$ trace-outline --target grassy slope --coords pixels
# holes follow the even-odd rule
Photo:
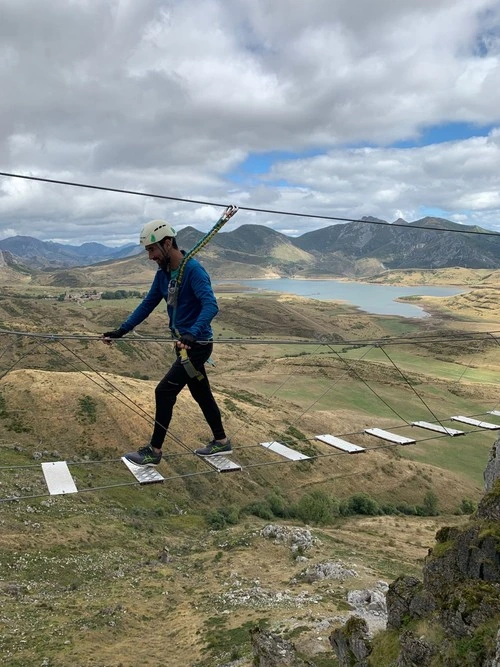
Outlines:
[[[382,443],[358,432],[367,426],[398,427],[398,433],[416,434],[403,419],[430,419],[426,408],[377,349],[358,362],[366,348],[335,353],[323,347],[218,345],[211,377],[241,464],[255,466],[240,474],[218,476],[174,442],[169,447],[170,458],[161,466],[169,484],[138,488],[126,486],[64,498],[45,498],[0,505],[2,526],[0,579],[2,637],[0,649],[10,665],[128,665],[219,665],[246,654],[242,665],[251,665],[248,627],[258,622],[287,628],[306,655],[322,634],[325,664],[333,664],[327,641],[328,628],[313,627],[322,620],[346,612],[345,589],[363,587],[404,572],[416,574],[438,527],[463,518],[372,517],[341,520],[336,527],[313,529],[320,541],[308,555],[312,562],[338,560],[357,569],[359,577],[342,582],[290,583],[305,566],[293,560],[289,548],[260,538],[258,528],[264,524],[253,518],[223,532],[210,533],[199,512],[231,503],[243,505],[276,489],[292,500],[319,488],[343,498],[362,489],[383,502],[399,498],[418,504],[427,490],[437,493],[442,507],[454,508],[462,497],[479,498],[482,473],[494,435],[485,432],[461,438],[434,438],[430,432],[420,431],[418,439],[431,438],[411,447],[391,448],[355,457],[337,456],[325,445],[313,444],[324,458],[312,465],[297,464],[257,467],[275,458],[254,444],[290,431],[304,434],[357,432],[352,440],[371,447]],[[117,460],[124,449],[144,443],[150,424],[97,386],[99,376],[77,373],[78,367],[88,370],[72,352],[52,344],[47,350],[24,340],[21,349],[8,349],[3,357],[4,369],[18,359],[17,352],[29,353],[3,381],[0,432],[3,465],[33,465],[32,452],[46,450],[44,460],[101,457],[112,462],[71,467],[79,489],[130,483],[130,474]],[[316,335],[341,335],[348,340],[414,331],[420,325],[397,318],[369,318],[352,310],[291,297],[257,298],[234,294],[222,296],[218,335],[311,336],[311,321]],[[389,353],[441,419],[452,414],[471,414],[495,407],[496,392],[491,373],[499,357],[494,349],[469,354],[466,349],[448,350],[445,360],[436,358],[436,349],[388,348]],[[67,346],[115,385],[145,410],[150,412],[154,385],[166,364],[164,345],[123,342],[109,350],[96,341]],[[99,332],[120,321],[134,302],[92,302],[84,305],[13,299],[0,302],[0,320],[19,330],[38,323],[46,330]],[[181,396],[172,428],[191,449],[207,435],[188,394]],[[38,466],[11,471],[1,470],[2,495],[47,493]],[[259,586],[266,591],[284,591],[321,596],[320,602],[241,604],[237,601]],[[143,330],[157,334],[165,315],[157,313]],[[378,395],[392,406],[402,420],[383,404]],[[130,378],[147,375],[151,381]],[[345,362],[354,365],[347,374]]]

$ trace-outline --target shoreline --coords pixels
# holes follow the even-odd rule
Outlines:
[[[439,283],[419,282],[410,283],[402,282],[382,282],[372,280],[365,278],[350,278],[343,276],[337,276],[315,277],[279,276],[274,275],[267,277],[229,279],[225,278],[223,279],[212,278],[213,284],[221,284],[225,283],[238,285],[240,281],[248,282],[285,280],[296,281],[321,282],[358,283],[356,284],[377,285],[383,287],[445,287],[453,287],[471,289],[482,289],[487,287],[491,289],[495,289],[495,286],[461,282],[443,282]],[[245,286],[241,285],[243,291]]]

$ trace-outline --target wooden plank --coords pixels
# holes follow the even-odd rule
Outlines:
[[[140,484],[146,484],[161,483],[164,481],[164,477],[152,466],[148,465],[140,466],[135,464],[124,457],[120,458]]]
[[[378,428],[372,428],[368,429],[365,429],[365,433],[369,434],[384,440],[396,443],[402,445],[407,445],[414,444],[416,441],[413,439],[403,436],[398,435]]]
[[[41,464],[45,479],[50,495],[59,495],[78,492],[76,485],[67,465],[66,461],[59,461],[55,462],[45,462]]]
[[[482,421],[476,419],[463,416],[452,416],[450,419],[454,421],[457,421],[489,430],[500,430],[500,425]]]
[[[230,459],[224,456],[218,455],[214,455],[208,456],[199,457],[216,470],[221,473],[231,472],[235,472],[241,470],[241,466]]]
[[[318,435],[314,438],[329,445],[341,450],[352,454],[367,451],[364,447],[359,446],[332,435],[328,434],[323,435]]]
[[[260,445],[288,459],[297,461],[309,459],[310,457],[288,447],[276,441],[270,442],[264,442],[260,443]]]
[[[453,437],[454,436],[463,435],[465,432],[447,427],[441,425],[423,421],[415,421],[417,422],[412,422],[412,426],[417,426],[417,427],[446,434]]]

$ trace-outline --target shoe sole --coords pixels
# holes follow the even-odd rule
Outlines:
[[[222,451],[218,452],[214,452],[209,454],[195,452],[198,456],[202,457],[215,456],[221,456],[228,455],[233,453],[233,452],[232,448],[231,450]]]
[[[162,461],[158,461],[157,463],[150,462],[146,463],[140,463],[133,460],[129,458],[125,457],[129,462],[140,467],[145,467],[149,466],[154,467],[158,465]]]

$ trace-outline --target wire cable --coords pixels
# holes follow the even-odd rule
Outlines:
[[[64,348],[76,357],[79,361],[85,365],[94,373],[107,384],[111,386],[113,390],[117,392],[133,405],[140,413],[135,410],[134,411],[148,421],[151,420],[155,423],[164,428],[159,422],[138,404],[98,371],[97,371],[88,363],[61,341],[58,341]],[[187,445],[176,435],[165,428],[167,435],[179,445],[188,451],[191,451]],[[102,389],[106,390],[92,378],[85,374],[85,372],[80,369],[76,369]],[[110,391],[107,392],[122,402],[127,407],[132,408],[121,400]]]
[[[434,412],[421,396],[419,394],[413,385],[408,378],[395,363],[385,350],[383,346],[379,346],[379,348],[406,383],[421,402],[433,417],[439,425],[443,426],[441,422]]]
[[[331,341],[327,339],[270,339],[248,338],[215,338],[212,342],[216,344],[243,345],[296,345],[329,347],[333,345],[339,347],[372,345],[417,345],[425,343],[481,340],[485,337],[489,337],[500,345],[498,338],[500,330],[479,332],[462,332],[445,336],[441,334],[418,335],[405,337],[399,336],[370,339],[350,339],[339,341]],[[90,335],[41,333],[0,329],[0,335],[16,335],[31,338],[47,338],[53,340],[81,340],[88,341],[97,340],[102,341],[102,334]],[[167,343],[173,343],[174,339],[169,336],[141,336],[129,336],[126,342],[135,343],[150,343],[154,342]]]
[[[461,229],[450,229],[439,227],[428,227],[421,225],[397,223],[391,223],[383,221],[311,214],[289,211],[252,207],[238,206],[239,210],[251,212],[324,220],[329,221],[362,223],[393,227],[403,227],[408,230],[415,229],[422,229],[427,231],[438,232],[461,233],[465,234],[500,237],[500,233],[484,231]],[[0,172],[0,176],[22,179],[26,180],[81,188],[125,194],[202,205],[227,208],[231,204],[182,197],[178,197],[110,187],[77,182],[31,176],[16,173]]]

